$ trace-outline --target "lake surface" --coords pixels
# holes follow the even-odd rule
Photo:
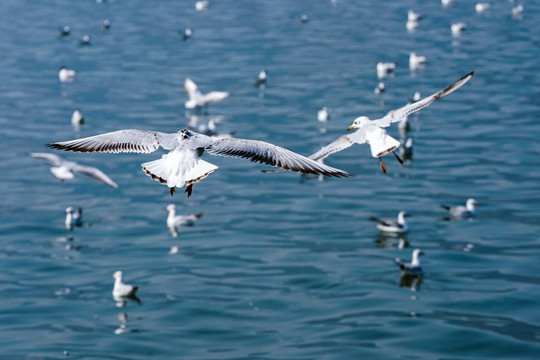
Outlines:
[[[511,3],[499,0],[486,13],[476,14],[472,2],[460,0],[444,9],[438,1],[212,1],[209,11],[196,12],[193,1],[20,1],[2,1],[0,16],[0,163],[2,167],[0,213],[0,359],[359,359],[414,359],[538,358],[540,353],[540,199],[540,4],[525,1],[522,20],[510,17]],[[450,84],[473,69],[476,75],[463,88],[409,118],[414,142],[414,159],[402,166],[390,155],[384,158],[389,173],[383,176],[367,145],[352,147],[328,158],[326,164],[354,173],[353,178],[316,180],[293,173],[263,174],[264,166],[237,159],[204,156],[220,169],[196,185],[189,199],[180,188],[172,199],[167,188],[144,175],[139,164],[159,158],[164,151],[148,154],[86,154],[55,152],[65,158],[100,168],[120,185],[117,191],[80,174],[62,184],[49,174],[49,164],[29,157],[29,152],[53,152],[43,144],[129,128],[177,132],[194,113],[185,111],[184,78],[191,77],[203,91],[230,91],[230,98],[211,106],[200,121],[219,116],[219,129],[240,137],[269,141],[307,156],[341,135],[357,116],[379,117],[404,104],[418,90],[424,97]],[[401,209],[411,213],[409,234],[395,237],[379,233],[369,216],[395,217]],[[141,304],[131,301],[118,308],[112,297],[113,272],[122,269],[126,283],[138,285]],[[424,277],[403,283],[394,258],[409,260],[414,248],[423,249]],[[206,213],[194,226],[180,228],[176,238],[167,231],[165,206],[175,203],[179,214]],[[461,205],[472,196],[481,203],[476,219],[447,221],[439,204]],[[386,93],[376,96],[376,60],[399,62],[394,75],[385,78]],[[83,206],[85,225],[68,232],[64,226],[64,209],[69,206]],[[404,28],[409,7],[426,16],[412,34]],[[57,72],[62,64],[79,72],[74,83],[59,83]],[[407,65],[411,50],[429,59],[425,67],[411,72]],[[263,67],[270,75],[265,90],[254,88],[254,78]],[[80,108],[87,122],[76,130],[69,121],[74,108]],[[458,37],[450,35],[451,22],[465,21],[469,28]],[[317,122],[317,111],[325,105],[333,111],[328,124]],[[192,27],[193,38],[183,42],[177,31]],[[91,46],[78,46],[84,33],[92,35]],[[58,28],[71,25],[71,35],[60,38]],[[103,34],[100,23],[110,18],[111,29]],[[390,126],[389,134],[400,139],[397,125]],[[310,17],[306,24],[299,23],[302,13]],[[168,254],[170,247],[178,246],[178,254]]]

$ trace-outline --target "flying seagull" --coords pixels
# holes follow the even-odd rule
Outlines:
[[[348,173],[338,169],[330,167],[278,146],[261,141],[235,138],[221,138],[211,137],[184,129],[171,134],[147,130],[127,129],[75,140],[46,144],[50,148],[69,151],[82,152],[109,152],[113,153],[126,152],[151,153],[157,150],[160,146],[170,151],[159,159],[141,164],[144,172],[153,179],[169,186],[171,197],[176,188],[186,186],[187,197],[191,195],[193,184],[205,178],[219,167],[200,159],[205,151],[213,155],[220,156],[238,157],[292,171],[335,177],[349,177]]]
[[[401,121],[409,115],[426,107],[436,100],[441,98],[455,91],[465,84],[473,76],[474,70],[446,88],[412,104],[408,104],[398,109],[391,111],[381,119],[371,120],[365,116],[359,116],[347,130],[359,129],[353,133],[342,136],[328,145],[323,147],[317,152],[308,157],[313,160],[319,161],[335,153],[343,150],[355,144],[360,144],[367,143],[370,145],[372,156],[380,159],[379,160],[382,172],[386,174],[386,168],[382,162],[382,156],[393,153],[400,163],[404,162],[394,151],[401,145],[398,141],[387,134],[383,128],[390,126],[392,123]]]
[[[230,93],[226,92],[221,92],[215,91],[204,94],[200,92],[197,85],[190,79],[186,78],[184,83],[184,87],[189,99],[185,104],[185,109],[192,109],[196,108],[198,109],[211,103],[218,102],[228,97]]]
[[[94,167],[81,165],[76,162],[66,160],[55,154],[47,153],[32,153],[29,155],[33,158],[46,161],[53,165],[50,170],[51,174],[56,178],[62,181],[74,178],[74,173],[80,173],[92,177],[92,178],[116,189],[118,188],[118,185],[108,177],[108,176],[98,169]]]

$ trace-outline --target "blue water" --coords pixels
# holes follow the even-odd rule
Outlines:
[[[538,358],[540,351],[540,236],[540,141],[540,4],[525,1],[523,20],[511,19],[508,1],[497,1],[489,12],[476,15],[473,3],[461,0],[444,9],[438,1],[251,1],[213,0],[208,11],[196,12],[193,1],[34,1],[2,1],[0,15],[0,193],[0,358],[5,359],[289,359],[433,359]],[[477,74],[461,89],[411,117],[415,151],[413,160],[402,167],[390,156],[384,157],[389,173],[383,176],[367,145],[352,147],[327,159],[328,164],[354,173],[351,179],[302,179],[297,173],[262,174],[264,167],[241,160],[205,156],[221,168],[196,185],[190,199],[181,190],[171,199],[166,188],[143,174],[140,163],[160,158],[162,151],[151,154],[58,154],[105,171],[120,187],[117,191],[82,175],[62,184],[50,175],[48,164],[28,157],[29,152],[50,152],[43,144],[128,128],[175,132],[187,124],[183,80],[189,76],[205,91],[230,91],[231,97],[209,108],[210,115],[222,116],[221,131],[234,131],[236,136],[269,141],[307,155],[340,136],[359,114],[376,118],[404,104],[418,90],[425,96],[446,86],[473,69]],[[402,286],[393,258],[409,259],[413,248],[424,249],[424,277]],[[395,217],[401,209],[411,213],[409,234],[399,237],[380,235],[369,216]],[[180,213],[206,212],[199,222],[173,238],[167,230],[165,206],[175,202]],[[112,298],[113,271],[123,270],[126,282],[138,285],[141,305],[131,301],[119,309]],[[440,204],[462,205],[471,196],[481,202],[476,219],[446,222]],[[387,91],[382,97],[375,95],[375,64],[378,60],[399,62],[394,76],[385,79]],[[69,232],[63,227],[66,206],[83,206],[86,225]],[[410,8],[427,15],[413,34],[405,31],[406,11]],[[408,69],[409,51],[429,57],[427,67],[413,72]],[[79,71],[75,83],[59,83],[57,74],[61,64]],[[270,72],[267,87],[262,91],[253,87],[253,77],[264,67]],[[76,106],[85,114],[86,124],[76,130],[69,121]],[[332,120],[326,125],[316,122],[316,112],[324,105],[332,110]],[[468,22],[469,28],[459,37],[450,36],[450,22]],[[183,43],[177,31],[191,26],[194,38]],[[77,41],[86,33],[92,35],[92,46],[80,47]],[[57,28],[70,24],[73,34],[61,39]],[[102,34],[100,24],[108,17],[112,30]],[[298,19],[304,12],[311,20],[302,26]],[[179,246],[179,254],[168,255],[170,246]],[[399,139],[395,124],[387,131]]]

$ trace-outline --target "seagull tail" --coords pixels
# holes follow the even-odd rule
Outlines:
[[[440,205],[441,207],[442,208],[446,210],[450,210],[450,206],[445,205],[442,204]]]

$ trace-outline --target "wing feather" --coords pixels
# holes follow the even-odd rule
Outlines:
[[[99,181],[116,189],[118,188],[118,185],[105,174],[100,170],[94,167],[81,165],[77,164],[72,170],[75,172],[83,174],[93,178],[98,181]]]
[[[29,153],[32,158],[43,160],[55,166],[61,166],[64,161],[61,157],[55,154],[47,153]]]
[[[315,153],[309,156],[310,159],[317,161],[319,161],[335,153],[343,150],[355,144],[361,144],[366,142],[365,129],[359,129],[353,133],[344,135],[337,139],[331,143],[323,147]]]

